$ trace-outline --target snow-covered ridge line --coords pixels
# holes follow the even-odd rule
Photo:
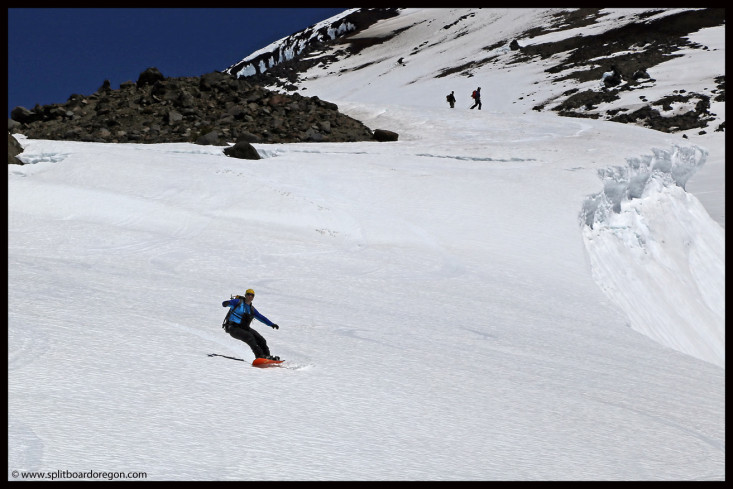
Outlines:
[[[653,150],[653,154],[627,160],[627,165],[600,170],[599,175],[603,181],[603,191],[586,198],[580,216],[585,247],[588,253],[594,280],[609,298],[628,314],[630,327],[664,345],[721,367],[725,366],[725,237],[722,227],[712,219],[697,198],[684,190],[685,182],[705,163],[708,152],[698,147],[675,147],[671,150]]]
[[[239,77],[244,77],[262,73],[276,65],[294,58],[315,42],[321,42],[332,40],[356,29],[356,25],[342,19],[360,9],[354,8],[320,22],[300,32],[283,38],[249,55],[225,71]]]

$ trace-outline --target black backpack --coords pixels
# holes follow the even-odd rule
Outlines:
[[[231,314],[234,309],[230,307],[222,323],[222,328],[226,331],[224,332],[229,333],[229,318]],[[235,296],[230,296],[230,300],[235,298],[233,297]]]

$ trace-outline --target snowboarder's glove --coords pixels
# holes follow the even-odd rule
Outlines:
[[[274,329],[279,329],[279,326],[277,324],[273,324],[272,327]]]

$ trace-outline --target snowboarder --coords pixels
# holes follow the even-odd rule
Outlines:
[[[452,91],[446,98],[449,104],[450,104],[450,108],[454,108],[454,105],[456,101],[454,94],[454,91]]]
[[[478,110],[481,110],[481,105],[482,107],[480,96],[480,92],[481,88],[479,87],[474,91],[471,96],[475,101],[474,105],[470,107],[470,109],[474,109],[477,105],[478,106]]]
[[[233,337],[246,343],[252,350],[256,358],[264,358],[272,360],[279,360],[279,357],[271,356],[265,339],[255,330],[250,327],[250,324],[254,318],[274,329],[279,329],[278,325],[272,322],[267,318],[256,310],[252,304],[255,294],[253,289],[247,289],[244,296],[239,295],[222,302],[222,307],[229,307],[230,309],[225,318],[222,327],[225,331]]]

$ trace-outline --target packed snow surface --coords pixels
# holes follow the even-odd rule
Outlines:
[[[452,8],[449,15],[466,20],[454,38],[441,38],[443,22],[430,23],[436,11],[412,9],[374,26],[371,34],[412,25],[390,41],[308,74],[303,95],[317,95],[368,126],[398,132],[398,142],[257,144],[262,160],[233,160],[216,147],[189,144],[123,145],[21,139],[25,166],[8,166],[8,479],[21,480],[28,474],[113,473],[154,480],[719,480],[725,477],[724,135],[669,134],[598,120],[559,117],[530,109],[563,88],[545,82],[542,66],[526,65],[475,70],[472,77],[434,78],[437,70],[476,58],[481,48],[548,19],[541,10],[485,9],[474,17]],[[252,369],[252,350],[222,331],[223,301],[251,287],[256,291],[255,306],[281,328],[274,331],[255,321],[273,353],[286,360],[282,368]],[[719,71],[724,28],[696,34],[711,50],[657,65],[653,76],[661,81],[699,79],[700,89]],[[483,111],[469,110],[469,93],[482,85]],[[453,89],[460,102],[450,110],[444,98]]]
[[[597,214],[593,228],[583,223],[584,204],[604,189],[603,170],[637,158],[647,161],[656,146],[668,155],[687,150],[693,163],[705,155],[693,146],[676,150],[666,135],[630,126],[538,114],[495,117],[487,113],[354,104],[343,107],[373,127],[393,127],[402,135],[397,143],[256,145],[264,159],[251,161],[224,157],[221,148],[188,144],[122,145],[22,139],[24,167],[9,166],[9,471],[144,471],[149,479],[432,479],[724,479],[725,448],[722,296],[718,288],[724,264],[721,230],[692,196],[662,174],[651,177],[635,199],[619,198],[620,213]],[[256,290],[255,306],[281,328],[276,331],[254,322],[287,368],[256,370],[250,348],[221,331],[222,301],[250,287]],[[707,314],[697,324],[689,318],[694,311]]]

